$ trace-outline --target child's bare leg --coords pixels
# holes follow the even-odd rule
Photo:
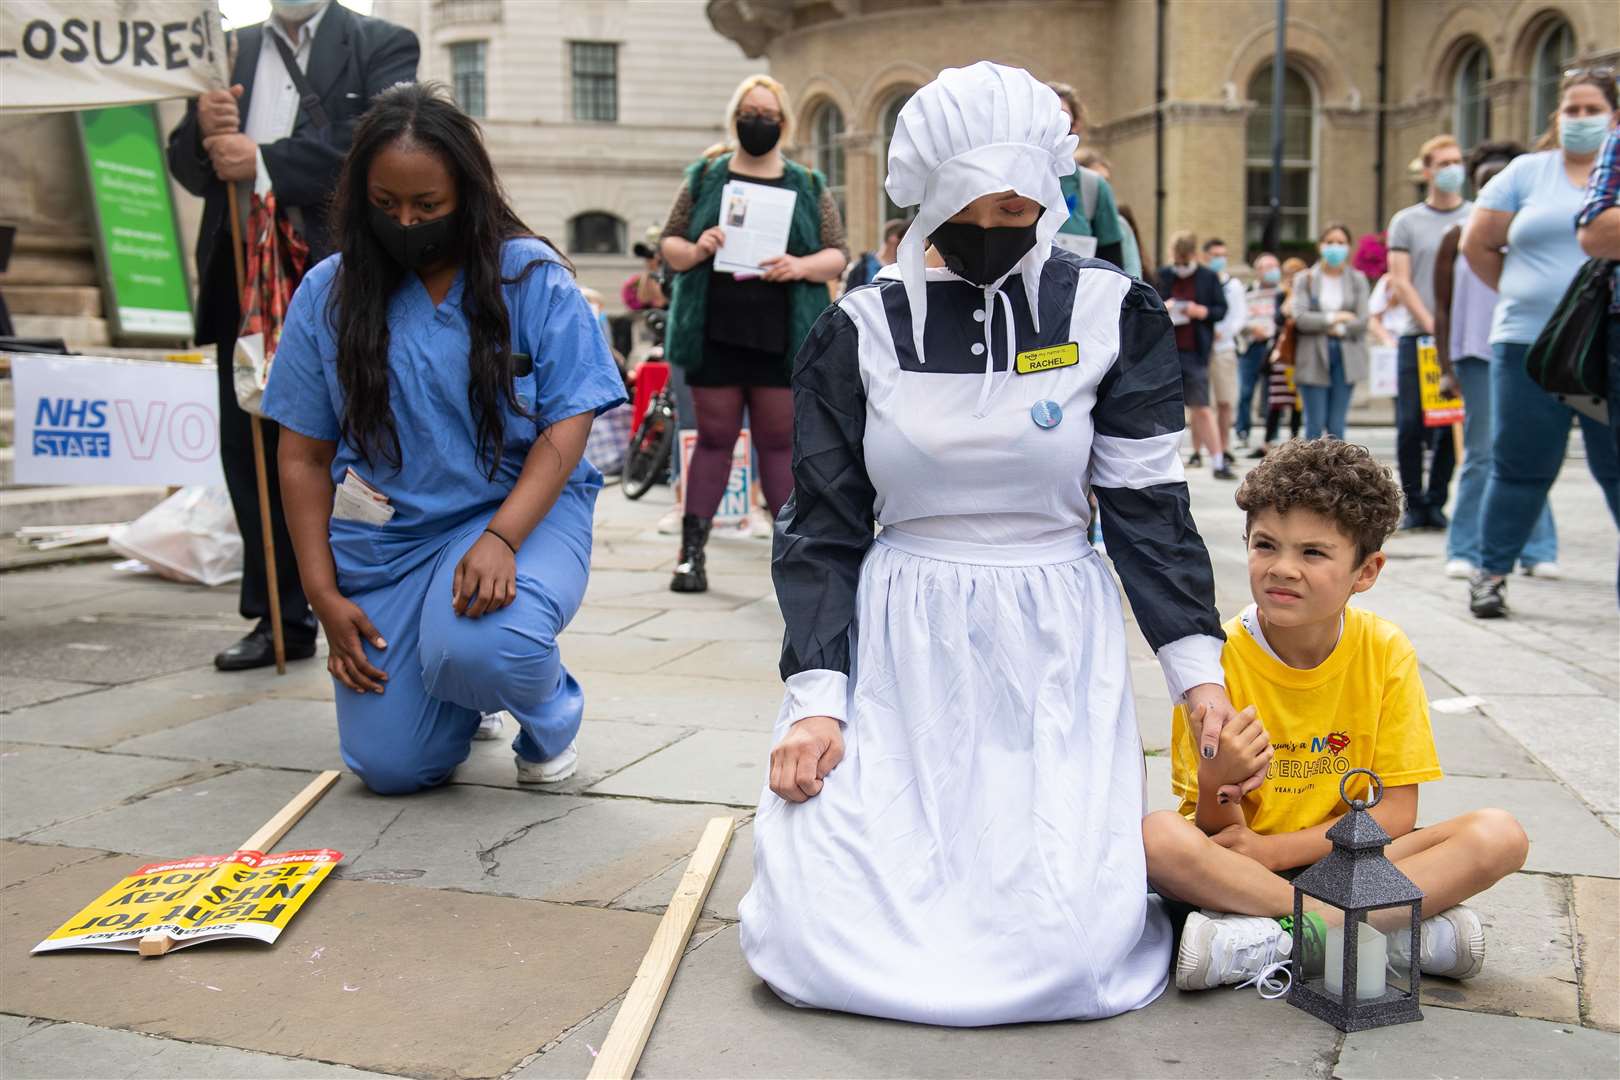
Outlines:
[[[1482,809],[1404,835],[1390,844],[1385,855],[1424,892],[1423,917],[1433,916],[1480,893],[1523,866],[1530,845],[1521,825],[1504,810]],[[1396,912],[1375,913],[1372,920],[1380,929],[1393,929],[1404,922]]]
[[[1189,820],[1171,811],[1158,811],[1145,817],[1142,825],[1149,881],[1160,894],[1191,905],[1229,913],[1276,918],[1292,913],[1292,885],[1251,858],[1218,845]]]

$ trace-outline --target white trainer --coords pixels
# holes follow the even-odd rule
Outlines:
[[[681,506],[677,505],[664,514],[657,523],[656,530],[660,535],[680,535],[683,515]]]
[[[481,714],[479,725],[473,736],[475,741],[490,741],[498,739],[503,731],[505,718],[511,714],[505,711]]]
[[[525,784],[542,784],[557,783],[568,779],[576,773],[578,760],[577,743],[571,742],[566,749],[555,757],[543,762],[531,762],[515,754],[518,782]]]
[[[1463,905],[1458,905],[1422,921],[1420,925],[1420,969],[1423,974],[1460,980],[1469,979],[1479,974],[1484,964],[1485,945],[1482,923],[1475,911]]]
[[[1188,916],[1183,930],[1176,967],[1176,986],[1185,991],[1207,989],[1226,984],[1259,983],[1264,995],[1271,987],[1270,981],[1285,964],[1292,948],[1292,937],[1275,919],[1208,912],[1194,912]]]
[[[1523,566],[1523,572],[1525,576],[1537,577],[1552,580],[1558,580],[1564,578],[1564,573],[1559,565],[1555,562],[1543,562]]]
[[[1446,561],[1444,568],[1445,577],[1466,580],[1472,578],[1477,571],[1476,566],[1464,559],[1457,558]]]

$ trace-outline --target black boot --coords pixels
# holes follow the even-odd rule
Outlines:
[[[705,568],[706,559],[705,548],[712,524],[712,518],[702,518],[692,514],[685,514],[682,519],[682,539],[679,558],[670,586],[673,592],[698,593],[707,591],[708,586]]]

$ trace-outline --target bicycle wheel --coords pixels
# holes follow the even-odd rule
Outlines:
[[[673,412],[666,395],[660,394],[655,397],[641,423],[632,435],[622,474],[622,486],[626,497],[632,500],[638,499],[667,474],[676,428]]]

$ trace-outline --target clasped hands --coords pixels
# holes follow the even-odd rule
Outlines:
[[[219,179],[226,182],[253,180],[257,171],[257,144],[241,131],[241,121],[238,101],[245,89],[238,84],[226,89],[211,90],[198,98],[197,111],[203,147]]]

